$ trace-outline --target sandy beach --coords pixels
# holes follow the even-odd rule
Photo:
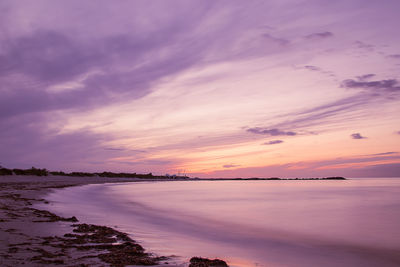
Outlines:
[[[42,177],[34,176],[0,176],[0,266],[9,266],[103,266],[148,265],[160,265],[169,264],[166,257],[155,256],[146,251],[126,234],[108,227],[85,224],[75,217],[67,218],[60,217],[48,211],[34,208],[35,203],[49,204],[43,196],[55,189],[88,184],[122,182],[132,182],[138,180],[129,178],[75,177],[49,176]]]

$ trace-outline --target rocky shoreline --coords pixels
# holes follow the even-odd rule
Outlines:
[[[164,266],[171,266],[171,257],[157,256],[145,251],[145,249],[126,234],[109,227],[82,223],[75,217],[67,218],[61,217],[46,210],[37,209],[32,206],[38,203],[50,204],[42,197],[52,189],[95,183],[124,182],[138,181],[130,179],[114,179],[99,178],[85,179],[74,177],[70,177],[62,179],[58,177],[32,177],[4,176],[0,178],[0,236],[2,241],[0,247],[0,266],[74,266],[78,267],[91,266],[110,266],[121,267],[131,265],[149,266],[153,265]],[[186,266],[195,267],[217,266],[224,267],[228,266],[224,261],[216,259],[215,260],[193,257]]]

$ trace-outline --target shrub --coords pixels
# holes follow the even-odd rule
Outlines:
[[[13,173],[11,169],[4,168],[0,167],[0,174],[1,176],[8,175],[12,175]]]

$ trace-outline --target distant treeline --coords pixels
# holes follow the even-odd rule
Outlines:
[[[40,169],[32,167],[31,169],[24,169],[26,170],[20,169],[9,169],[2,167],[0,169],[0,175],[14,175],[12,174],[19,175],[31,175],[42,176],[46,176],[50,173],[45,169]]]
[[[0,175],[25,175],[46,176],[50,175],[57,176],[85,177],[98,177],[121,178],[130,178],[153,179],[187,179],[190,177],[184,176],[169,175],[161,176],[156,176],[151,173],[146,174],[128,173],[100,172],[102,173],[76,172],[66,173],[62,171],[49,171],[46,169],[41,169],[33,167],[29,169],[11,169],[5,168],[0,166]],[[212,178],[206,179],[194,178],[194,180],[245,180],[243,181],[250,180],[347,180],[343,177],[336,177],[314,178],[281,178],[273,177],[271,178]]]
[[[171,176],[155,176],[151,173],[146,174],[128,173],[120,173],[108,172],[96,173],[80,172],[76,172],[66,173],[62,171],[49,171],[46,169],[41,169],[33,167],[30,169],[8,169],[0,166],[0,175],[25,175],[46,176],[51,175],[58,176],[62,176],[85,177],[99,177],[122,178],[136,178],[147,179],[151,178],[152,179],[161,179],[172,178]],[[173,178],[178,179],[185,179],[189,177],[185,176],[174,176]]]

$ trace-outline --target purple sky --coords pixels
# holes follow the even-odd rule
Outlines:
[[[286,177],[338,175],[359,177],[400,176],[400,37],[398,33],[400,0],[281,1],[40,1],[3,1],[0,8],[0,164],[9,167],[45,167],[52,170],[115,171],[150,172],[159,174],[184,172],[199,177],[276,176]]]

